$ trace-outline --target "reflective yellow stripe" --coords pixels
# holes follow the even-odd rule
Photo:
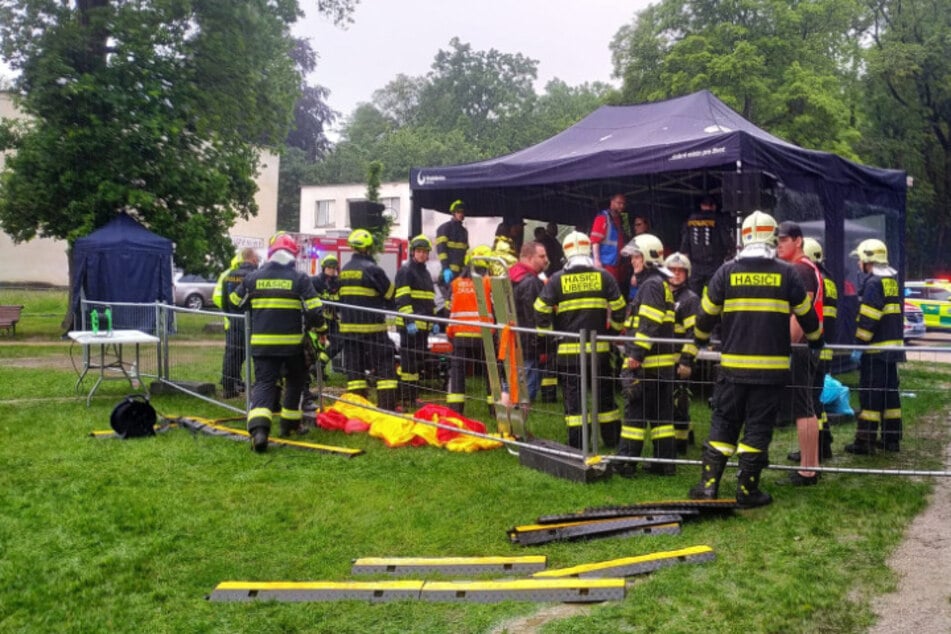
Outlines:
[[[743,454],[762,453],[762,450],[753,447],[742,443],[740,443],[737,448],[736,453],[739,454]]]
[[[883,314],[883,312],[863,303],[859,310],[859,314],[875,321],[880,320]]]
[[[885,340],[883,341],[875,342],[870,344],[872,349],[866,350],[865,354],[878,354],[882,352],[884,348],[889,348],[901,346],[904,342],[901,340]]]
[[[619,409],[615,409],[605,412],[599,412],[598,417],[598,422],[603,424],[615,422],[621,419],[621,413]]]
[[[645,430],[642,428],[624,425],[622,425],[621,434],[621,438],[636,441],[643,441],[645,438]]]
[[[902,312],[902,308],[899,304],[893,303],[889,303],[884,306],[882,310],[882,314],[898,314]]]
[[[248,412],[247,416],[247,420],[250,421],[256,418],[265,418],[270,420],[272,416],[272,411],[268,408],[253,408]]]
[[[607,301],[603,298],[582,298],[578,299],[561,301],[558,305],[559,313],[587,309],[607,309]]]
[[[341,333],[369,333],[384,332],[388,329],[385,323],[369,324],[359,324],[341,323],[339,331]]]
[[[447,396],[447,403],[463,403],[465,400],[465,395],[463,394],[449,393]]]
[[[798,316],[803,316],[807,314],[812,307],[812,300],[807,296],[803,301],[803,302],[793,308],[793,312]]]
[[[690,329],[694,327],[696,322],[696,315],[691,315],[684,319],[683,326],[686,329]]]
[[[301,333],[291,334],[271,334],[257,333],[252,335],[250,341],[251,345],[272,345],[276,346],[281,345],[299,345],[302,341],[302,337]]]
[[[575,354],[580,354],[580,343],[559,343],[558,355]],[[596,352],[608,352],[610,349],[610,343],[598,341],[596,347]],[[585,351],[591,353],[591,344],[589,342],[585,344]]]
[[[282,408],[280,414],[281,418],[288,420],[302,420],[302,410],[293,410]]]
[[[682,349],[682,353],[695,357],[698,353],[698,349],[696,345],[691,343],[685,344]]]
[[[447,247],[451,249],[466,249],[467,247],[466,243],[461,242],[449,241],[447,239]]]
[[[401,371],[400,374],[400,379],[406,382],[410,382],[419,381],[420,377],[419,373],[405,373]]]
[[[551,376],[547,376],[541,379],[541,383],[542,387],[557,386],[557,377]]]
[[[719,315],[723,307],[714,303],[708,297],[707,289],[705,287],[701,301],[701,307],[703,311],[712,316]]]
[[[396,389],[398,384],[397,380],[378,380],[377,383],[377,390]]]
[[[790,366],[789,356],[766,356],[750,355],[728,354],[725,353],[721,355],[721,366],[740,369],[779,370],[788,370]]]
[[[727,313],[736,312],[775,312],[785,314],[789,314],[790,311],[789,302],[784,300],[765,299],[757,298],[736,298],[732,299],[727,299],[722,310]]]
[[[242,297],[237,294],[236,292],[233,292],[229,294],[229,300],[232,304],[236,306],[240,304],[241,302]]]
[[[379,293],[375,289],[357,286],[342,286],[339,293],[341,297],[355,296],[374,297],[378,297]]]
[[[732,444],[717,441],[709,440],[708,443],[710,446],[721,454],[728,457],[733,456],[736,452],[736,446]]]
[[[581,426],[583,421],[581,415],[565,415],[565,422],[568,427],[574,427]]]
[[[544,313],[548,314],[553,312],[553,308],[544,302],[541,298],[537,298],[533,305],[534,310],[538,312]]]
[[[647,356],[642,363],[642,368],[649,368],[666,367],[674,365],[678,359],[678,355],[671,352],[670,354],[654,355]]]
[[[609,305],[612,311],[617,312],[622,310],[626,306],[626,302],[623,297],[619,297],[612,301]]]
[[[882,412],[864,409],[858,413],[858,419],[870,422],[879,423],[882,418]]]
[[[304,307],[308,310],[314,310],[321,307],[323,305],[320,299],[316,297],[309,299],[304,301]]]
[[[856,328],[856,338],[864,342],[867,342],[871,340],[873,336],[872,332],[866,329],[860,328]]]
[[[642,304],[639,308],[638,313],[639,317],[645,317],[657,323],[663,323],[666,314],[665,311],[659,310],[645,304]]]
[[[820,353],[820,360],[827,361],[832,360],[834,355],[832,350],[827,348],[823,348]]]
[[[883,419],[898,419],[902,418],[902,410],[899,408],[895,409],[888,409],[884,410],[883,415]]]
[[[657,440],[667,438],[673,438],[675,433],[674,425],[670,424],[654,426],[651,431],[651,436],[652,440]]]
[[[833,306],[825,305],[823,307],[823,314],[824,318],[837,318],[837,308]]]
[[[252,298],[251,303],[252,309],[288,309],[301,310],[301,301],[298,299],[282,298]]]
[[[369,386],[366,380],[352,380],[347,382],[347,387],[348,391],[365,389]]]

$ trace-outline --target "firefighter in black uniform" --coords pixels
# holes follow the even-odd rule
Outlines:
[[[672,385],[677,358],[673,343],[651,341],[655,339],[672,339],[674,332],[675,311],[673,295],[667,280],[669,273],[663,266],[663,244],[655,235],[643,232],[630,241],[621,251],[622,256],[630,257],[638,289],[628,308],[624,334],[632,338],[624,344],[624,364],[621,376],[625,404],[621,430],[621,441],[617,452],[619,456],[640,457],[643,449],[647,424],[650,424],[654,458],[669,460],[676,458],[674,431],[672,420]],[[676,465],[672,463],[652,463],[645,467],[645,471],[660,475],[675,475]],[[618,474],[630,477],[636,472],[636,462],[623,462],[617,468]]]
[[[243,373],[242,369],[245,359],[245,318],[225,318],[225,334],[226,342],[222,368],[222,378],[223,398],[228,399],[236,397],[244,388],[242,379]],[[258,256],[252,248],[243,248],[240,254],[240,262],[219,277],[213,296],[213,301],[224,313],[235,314],[242,312],[230,301],[230,295],[240,284],[247,274],[258,268]]]
[[[412,318],[413,316],[432,317],[435,313],[435,291],[432,278],[426,266],[432,247],[430,240],[424,235],[418,235],[410,241],[410,259],[398,270],[395,281],[395,304],[400,315],[396,321],[400,336],[400,401],[413,408],[417,402],[420,376],[428,349],[428,335],[431,329],[434,334],[439,333],[439,324]]]
[[[538,330],[545,336],[552,330],[575,333],[583,329],[602,335],[616,334],[622,329],[625,302],[614,278],[604,270],[595,268],[591,254],[591,243],[587,235],[580,232],[572,232],[562,241],[567,262],[565,268],[554,275],[544,287],[534,305]],[[561,341],[557,347],[557,360],[564,398],[565,419],[568,430],[568,445],[579,449],[582,444],[581,398],[583,393],[580,378],[580,343],[575,339]],[[597,340],[598,373],[600,377],[598,416],[603,444],[609,447],[617,446],[620,435],[620,413],[615,398],[615,382],[611,362],[610,342]],[[586,353],[592,352],[588,343]]]
[[[469,247],[468,231],[463,224],[465,213],[465,206],[462,200],[457,200],[450,204],[451,219],[437,227],[436,249],[441,268],[441,280],[443,284],[449,285],[453,279],[459,275],[465,264],[465,257]]]
[[[777,223],[770,215],[756,210],[744,220],[742,227],[743,249],[734,260],[726,263],[717,270],[704,291],[695,329],[695,339],[698,346],[706,345],[715,324],[721,322],[721,357],[719,377],[714,388],[710,436],[704,445],[700,483],[689,491],[691,499],[717,499],[719,483],[729,456],[738,455],[739,467],[736,501],[741,505],[751,507],[769,504],[773,498],[759,488],[761,471],[768,463],[768,451],[784,385],[789,381],[791,345],[789,322],[790,312],[796,316],[811,348],[821,348],[823,344],[821,324],[798,275],[790,265],[776,258]]]
[[[294,262],[299,250],[297,244],[289,235],[281,234],[272,239],[268,252],[268,260],[260,269],[248,273],[228,298],[236,307],[250,309],[251,329],[250,343],[255,375],[247,424],[254,452],[263,452],[267,449],[272,417],[272,407],[278,395],[278,383],[283,374],[285,381],[280,418],[280,435],[285,436],[302,429],[301,397],[308,375],[302,345],[304,333],[302,327],[323,329],[322,305],[308,277],[295,269]]]
[[[718,267],[733,255],[735,248],[733,233],[734,228],[728,216],[717,213],[716,201],[709,195],[701,200],[698,211],[689,216],[683,228],[680,251],[689,258],[693,265],[689,286],[698,296],[702,296],[702,290]]]
[[[860,306],[856,321],[855,342],[869,347],[862,350],[860,366],[859,399],[861,410],[858,415],[856,434],[854,442],[845,446],[846,452],[865,455],[874,453],[878,447],[888,452],[899,452],[902,435],[902,418],[897,363],[905,360],[905,353],[900,348],[903,344],[903,304],[895,269],[889,266],[886,245],[878,239],[869,239],[861,242],[852,254],[858,257],[860,268],[865,277],[859,292]]]
[[[677,365],[689,366],[698,352],[693,342],[694,330],[700,299],[689,287],[687,282],[691,273],[691,263],[688,257],[678,251],[665,258],[664,266],[672,273],[668,281],[673,295],[675,313],[674,334],[675,338],[688,340],[681,348],[681,360],[685,363]],[[688,379],[678,377],[673,388],[673,419],[677,455],[686,455],[688,445],[693,445],[693,432],[691,428],[690,409],[690,392]]]
[[[321,262],[321,273],[311,278],[315,290],[322,301],[339,302],[339,260],[335,254],[327,254]],[[327,360],[331,361],[342,351],[343,345],[339,335],[339,321],[336,308],[324,304],[324,317],[328,326],[327,333],[328,346],[325,352]]]
[[[388,338],[384,314],[362,310],[360,308],[393,309],[394,287],[383,269],[377,265],[370,252],[374,237],[365,229],[354,229],[348,238],[348,243],[354,251],[352,258],[341,270],[339,291],[341,303],[350,306],[340,310],[340,335],[343,340],[344,363],[347,376],[347,391],[366,397],[368,389],[367,371],[376,372],[377,407],[395,412],[397,382],[392,342]]]

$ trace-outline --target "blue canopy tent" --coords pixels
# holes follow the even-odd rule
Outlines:
[[[824,221],[827,265],[838,282],[844,279],[844,220],[880,216],[891,258],[898,265],[904,261],[906,174],[902,171],[863,166],[830,153],[803,149],[778,138],[753,125],[706,90],[665,101],[631,106],[604,106],[566,130],[542,142],[511,154],[470,164],[411,169],[410,182],[413,198],[410,235],[420,232],[422,209],[447,212],[453,199],[465,200],[467,215],[534,219],[589,228],[591,219],[615,192],[627,195],[629,212],[645,213],[669,250],[679,247],[680,227],[705,194],[721,199],[721,211],[739,218],[756,208],[772,212],[778,220]]]
[[[125,213],[120,213],[104,226],[75,242],[72,251],[72,270],[71,289],[73,322],[77,328],[84,322],[81,312],[81,299],[101,304],[124,303],[150,303],[154,302],[173,303],[172,270],[173,242],[150,231]],[[113,329],[134,329],[155,333],[155,311],[118,306],[113,306]]]

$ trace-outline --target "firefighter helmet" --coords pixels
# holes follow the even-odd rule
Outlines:
[[[466,254],[464,264],[468,266],[471,262],[473,258],[480,258],[491,257],[493,254],[491,247],[487,245],[477,245],[477,246],[470,248]]]
[[[591,257],[591,242],[589,236],[579,231],[573,231],[564,238],[562,245],[566,259],[578,256],[582,256]]]
[[[465,203],[461,200],[456,200],[451,203],[450,208],[450,213],[454,213],[458,211],[463,212],[465,211]]]
[[[778,226],[774,218],[770,215],[758,210],[756,210],[746,217],[742,224],[742,244],[744,247],[755,244],[765,244],[776,247],[777,243],[777,234]]]
[[[851,254],[858,257],[860,263],[871,263],[875,264],[888,265],[887,247],[881,240],[875,239],[866,239],[859,244]]]
[[[295,240],[289,235],[285,233],[280,233],[282,234],[274,236],[269,242],[268,257],[269,259],[276,251],[283,250],[289,252],[292,256],[296,258],[299,252],[299,248]]]
[[[412,251],[416,249],[424,249],[427,251],[432,251],[432,246],[431,241],[425,235],[421,234],[414,237],[410,242],[410,250]]]
[[[817,239],[810,237],[805,237],[803,240],[803,246],[802,246],[804,254],[814,263],[823,263],[824,257],[822,246]]]
[[[332,254],[327,254],[323,259],[321,263],[322,268],[332,267],[335,268],[339,268],[339,261],[336,255]]]
[[[351,248],[361,251],[368,249],[373,245],[373,237],[371,233],[365,229],[360,228],[352,231],[348,238],[348,243]]]
[[[664,248],[661,240],[654,235],[647,233],[643,233],[633,238],[622,250],[621,254],[625,256],[641,255],[646,266],[660,266],[664,263],[663,254]]]
[[[273,234],[269,239],[268,245],[271,246],[278,238],[282,236],[287,235],[287,231],[281,230]]]
[[[669,269],[676,268],[680,268],[685,270],[688,277],[690,276],[692,266],[688,257],[684,253],[676,252],[666,258],[664,262],[665,268]]]

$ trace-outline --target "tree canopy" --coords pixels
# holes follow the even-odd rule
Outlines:
[[[234,251],[226,233],[236,220],[255,214],[255,179],[260,148],[280,148],[290,131],[303,80],[292,56],[296,43],[288,30],[301,14],[297,0],[219,2],[208,0],[82,0],[56,3],[43,0],[0,0],[0,54],[19,74],[14,84],[19,106],[30,118],[18,127],[6,123],[9,155],[0,182],[0,226],[18,242],[41,236],[73,241],[107,222],[120,210],[129,211],[156,232],[175,240],[177,264],[196,273],[227,264]],[[347,20],[356,0],[318,0],[318,10],[341,22]]]

